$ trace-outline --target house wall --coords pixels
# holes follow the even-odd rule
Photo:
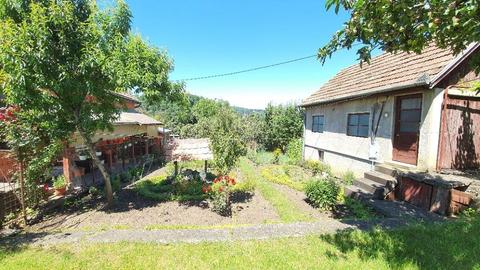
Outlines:
[[[374,126],[377,122],[381,102],[386,102],[379,122],[377,135],[375,140],[378,147],[377,163],[392,162],[394,123],[395,112],[394,108],[396,96],[421,92],[423,96],[418,159],[417,168],[424,170],[433,170],[436,165],[440,119],[440,113],[443,96],[443,89],[430,90],[417,88],[393,94],[383,95],[332,104],[319,105],[306,108],[304,143],[304,159],[319,160],[318,150],[324,151],[324,161],[330,164],[334,172],[339,174],[349,170],[360,176],[366,171],[370,170],[372,165],[369,156],[372,133],[372,119],[375,105],[376,110]],[[346,134],[348,113],[361,113],[370,112],[369,134],[367,138],[348,136]],[[324,115],[324,133],[312,133],[312,119],[313,115]]]

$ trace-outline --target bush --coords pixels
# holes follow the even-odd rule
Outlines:
[[[230,198],[233,188],[236,184],[236,180],[227,176],[219,176],[214,180],[212,185],[205,185],[202,187],[202,191],[208,194],[210,206],[213,211],[223,216],[227,216],[231,215],[231,202]]]
[[[348,185],[352,185],[355,179],[355,176],[353,172],[352,171],[348,171],[346,172],[342,175],[342,179],[344,183]]]
[[[330,210],[337,202],[338,195],[340,191],[340,189],[333,179],[326,179],[324,180],[313,180],[307,183],[305,187],[305,194],[312,205],[323,210]]]
[[[294,165],[298,165],[301,163],[302,159],[302,146],[303,142],[302,139],[293,139],[295,140],[291,140],[287,147],[286,155],[288,156],[288,163]]]
[[[303,167],[309,170],[315,175],[319,175],[324,174],[331,175],[331,169],[329,165],[325,163],[318,161],[310,160],[308,160],[303,163]]]
[[[114,176],[116,177],[111,178],[111,181],[112,191],[115,192],[120,190],[121,182],[121,178],[118,176]]]

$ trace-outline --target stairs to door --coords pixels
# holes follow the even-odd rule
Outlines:
[[[374,171],[365,172],[363,178],[358,179],[354,180],[353,185],[345,187],[345,195],[356,198],[369,199],[383,199],[394,189],[397,182],[395,177],[397,173],[397,168],[389,164],[377,164]]]

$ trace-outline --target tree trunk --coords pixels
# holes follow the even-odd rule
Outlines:
[[[110,179],[110,176],[104,165],[96,155],[96,150],[93,143],[92,144],[91,138],[79,129],[78,130],[79,132],[84,141],[88,151],[93,160],[99,169],[104,179],[105,186],[105,190],[107,201],[107,207],[108,207],[112,206],[113,202],[113,194],[112,187]]]

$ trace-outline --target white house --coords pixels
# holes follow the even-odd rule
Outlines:
[[[456,56],[448,50],[430,46],[422,54],[408,53],[389,54],[385,53],[372,59],[370,64],[361,65],[356,64],[342,70],[317,91],[303,101],[302,107],[306,109],[304,140],[304,158],[323,161],[331,165],[333,170],[339,173],[351,170],[358,176],[373,169],[372,165],[385,164],[423,171],[430,171],[478,168],[480,163],[480,97],[468,90],[479,77],[470,66],[470,60],[480,52],[479,44],[473,44],[462,53]]]

